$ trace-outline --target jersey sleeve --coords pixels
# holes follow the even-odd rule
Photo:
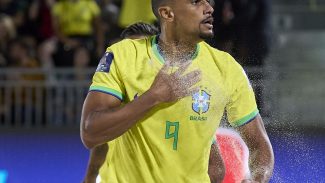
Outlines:
[[[119,71],[117,62],[118,60],[114,54],[114,52],[108,48],[103,56],[100,61],[97,68],[92,80],[92,83],[90,87],[89,92],[94,91],[102,92],[114,96],[122,101],[123,101],[124,97],[125,89],[123,83],[122,77]]]
[[[236,127],[241,126],[251,121],[258,115],[259,111],[258,111],[252,86],[243,68],[229,55],[230,62],[230,66],[228,72],[230,76],[228,79],[228,83],[230,86],[230,98],[228,103],[226,107],[228,120],[232,126]]]

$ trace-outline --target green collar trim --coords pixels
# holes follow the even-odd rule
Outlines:
[[[154,54],[161,64],[165,64],[163,63],[165,62],[162,56],[159,51],[157,45],[158,47],[157,42],[157,36],[158,35],[154,36],[153,35],[151,43],[152,47],[152,50]]]
[[[153,35],[151,42],[152,50],[154,54],[159,61],[160,63],[164,64],[165,62],[163,57],[158,49],[157,39],[158,37],[156,34],[154,37]],[[193,62],[197,57],[200,49],[200,45],[198,43],[196,46],[196,50],[194,54],[191,59]]]

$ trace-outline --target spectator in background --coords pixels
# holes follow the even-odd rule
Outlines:
[[[18,38],[13,40],[9,42],[8,57],[8,65],[9,67],[28,68],[39,68],[40,66],[39,62],[36,59],[31,53],[31,49],[29,48],[28,44],[24,42],[24,41]],[[30,75],[23,76],[19,79],[21,79],[33,80],[38,78],[40,77],[35,77],[34,73]]]
[[[30,81],[44,81],[44,76],[40,73],[28,73],[20,74],[18,71],[13,73],[9,73],[6,80],[11,80],[17,82],[22,82],[18,87],[14,87],[14,90],[12,95],[13,99],[13,106],[10,106],[15,109],[10,111],[21,111],[22,116],[14,114],[11,114],[12,124],[20,124],[26,122],[31,122],[27,120],[35,121],[27,118],[26,115],[27,114],[31,116],[35,116],[37,112],[36,111],[40,112],[42,108],[37,108],[35,104],[37,100],[36,93],[41,91],[37,90],[35,86],[24,83]],[[9,54],[8,58],[9,62],[7,66],[21,69],[28,68],[40,68],[38,61],[31,55],[31,51],[27,43],[20,39],[15,39],[10,42],[9,47],[8,54]]]
[[[53,37],[54,33],[52,21],[51,10],[56,1],[54,0],[32,0],[32,1],[29,8],[28,15],[29,18],[33,25],[34,35],[37,39],[38,42],[40,43]]]
[[[120,4],[121,4],[120,0],[102,0],[98,2],[101,8],[102,25],[103,28],[105,33],[105,46],[110,45],[120,40],[119,36],[123,30],[123,29],[118,26],[118,20],[120,13]]]
[[[228,51],[236,57],[243,66],[262,66],[265,58],[269,52],[270,42],[270,4],[269,0],[219,0],[221,1],[216,1],[214,17],[215,17],[215,27],[214,25],[215,36],[213,45],[220,49]]]
[[[29,8],[32,0],[22,0],[18,1],[12,0],[0,0],[0,12],[8,15],[12,18],[18,35],[19,35],[20,39],[24,40],[24,41],[29,47],[33,47],[32,51],[36,49],[37,43],[35,38],[35,34],[33,25],[30,19],[29,12]]]
[[[77,48],[76,47],[74,54],[74,58],[73,62],[75,70],[75,74],[74,79],[79,81],[83,81],[91,79],[91,76],[89,76],[85,73],[83,69],[88,67],[87,66],[90,64],[91,59],[91,55],[87,49],[87,48],[81,46]]]
[[[16,36],[16,32],[13,21],[12,21],[11,17],[8,16],[4,14],[0,14],[0,68],[7,66],[7,53],[9,41],[15,37]],[[0,97],[0,119],[1,123],[5,121],[3,120],[7,110],[8,110],[8,106],[5,103],[4,97]],[[0,80],[5,80],[6,78],[1,73],[0,78]],[[0,88],[0,92],[3,93],[4,93],[4,89],[2,88]]]
[[[100,57],[104,50],[104,35],[101,26],[100,13],[100,9],[97,4],[94,0],[58,0],[54,5],[52,9],[53,17],[53,22],[55,33],[58,39],[58,45],[57,50],[54,57],[55,61],[55,65],[61,67],[68,67],[73,66],[73,53],[77,47],[82,46],[95,53],[94,57]]]
[[[26,10],[28,7],[29,1],[24,0],[26,1],[7,0],[0,0],[0,13],[5,14],[11,17],[12,18],[16,29],[17,29],[19,35],[23,33],[22,28],[25,22],[25,16]]]
[[[16,32],[13,21],[12,21],[11,17],[8,16],[4,14],[0,14],[0,67],[3,67],[7,65],[7,53],[9,41],[14,38],[15,38],[16,34]]]
[[[215,47],[229,53],[234,56],[243,67],[254,67],[263,68],[265,59],[268,55],[270,48],[270,4],[269,0],[221,0],[219,1],[215,1],[215,6],[214,19],[215,17],[214,28],[215,36],[211,44]],[[257,103],[262,114],[264,114],[263,99],[263,89],[259,82],[259,85],[254,87],[256,95]],[[263,78],[262,70],[258,70],[253,73],[248,72],[248,77],[253,81],[257,81]]]
[[[110,45],[120,40],[119,36],[126,27],[137,22],[142,22],[150,24],[154,24],[156,22],[156,18],[152,12],[151,7],[151,1],[149,0],[101,0],[103,1],[98,0],[102,8],[102,17],[104,21],[103,26],[106,31],[105,39],[106,41],[106,45]],[[136,7],[142,7],[140,8],[134,8]]]
[[[140,21],[146,23],[152,24],[156,22],[156,18],[152,11],[151,5],[151,1],[149,0],[123,0],[119,19],[119,26],[124,29],[125,28],[130,25]],[[142,7],[140,8],[134,8],[136,7]]]
[[[51,9],[55,2],[55,0],[32,0],[31,5],[29,9],[29,17],[34,31],[34,35],[37,41],[38,45],[37,52],[37,56],[39,60],[42,67],[47,70],[47,81],[54,81],[54,77],[51,74],[51,70],[54,66],[53,55],[55,51],[57,40],[55,37],[53,28],[51,12]]]

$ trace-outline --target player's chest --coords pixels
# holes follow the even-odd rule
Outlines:
[[[207,111],[212,108],[219,107],[225,104],[227,100],[227,94],[225,86],[225,79],[224,77],[216,66],[212,64],[200,64],[199,60],[196,60],[190,65],[185,74],[195,70],[201,70],[201,80],[194,86],[199,86],[200,90],[194,94],[190,97],[188,97],[184,101],[184,105],[189,106],[189,109],[194,111],[197,113],[203,113]],[[149,89],[157,76],[163,65],[153,60],[147,59],[139,64],[131,65],[127,72],[124,74],[124,78],[125,82],[124,83],[126,91],[125,90],[128,101],[131,101],[140,96]],[[177,67],[171,68],[171,73],[175,72],[179,68]]]

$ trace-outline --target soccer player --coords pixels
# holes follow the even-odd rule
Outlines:
[[[86,175],[83,182],[86,183],[92,183],[104,181],[107,173],[107,163],[105,164],[106,157],[108,152],[108,145],[109,144],[105,143],[90,150],[90,156],[86,172]],[[158,34],[159,32],[157,28],[153,25],[141,22],[139,22],[129,26],[123,30],[120,37],[123,39],[139,39]],[[220,166],[221,163],[223,163],[220,155],[218,152],[218,148],[216,143],[213,143],[211,148],[209,166],[209,175],[211,180],[215,180],[214,182],[220,179],[222,180],[223,175],[225,171],[223,166]],[[218,169],[214,168],[215,165],[219,165]],[[100,176],[99,174],[100,171]]]
[[[110,152],[108,156],[108,180],[113,183],[136,182],[198,182],[202,183],[209,182],[208,165],[211,143],[225,108],[230,123],[237,128],[251,151],[250,159],[251,177],[241,182],[267,182],[272,174],[274,161],[272,148],[257,108],[252,88],[241,66],[227,53],[214,49],[202,40],[213,36],[212,15],[213,9],[207,0],[151,0],[154,13],[160,21],[161,33],[156,36],[138,40],[126,39],[109,47],[99,64],[89,91],[84,103],[81,122],[81,139],[86,147],[92,148],[110,141]]]

